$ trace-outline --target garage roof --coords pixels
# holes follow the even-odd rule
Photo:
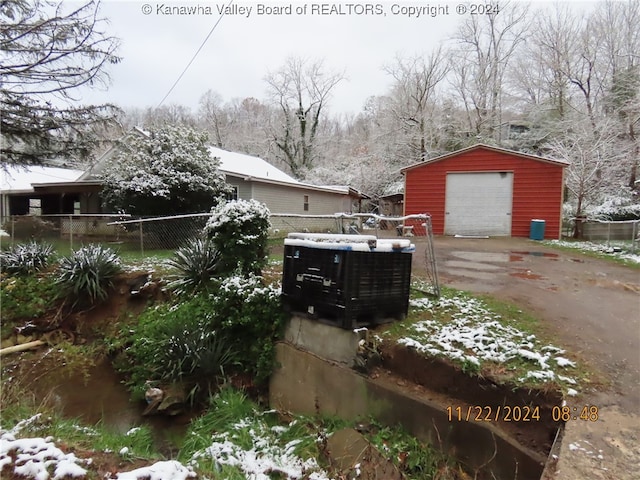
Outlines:
[[[562,167],[568,166],[570,162],[546,158],[539,156],[516,151],[488,145],[484,144],[477,144],[472,146],[423,161],[410,165],[401,169],[400,172],[404,173],[409,170],[460,155],[461,154],[480,149],[488,150],[496,152],[524,158],[532,160],[555,164]]]

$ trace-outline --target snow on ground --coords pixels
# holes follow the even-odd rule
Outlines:
[[[545,243],[551,246],[562,247],[568,248],[580,251],[595,252],[630,261],[640,263],[640,244],[637,244],[636,253],[632,253],[626,250],[630,248],[629,243],[611,242],[609,245],[601,243],[597,243],[586,241],[570,241],[552,240]]]
[[[233,425],[231,431],[212,435],[212,444],[205,449],[194,454],[192,458],[191,464],[197,467],[200,462],[213,460],[219,465],[225,465],[237,467],[244,473],[249,480],[270,480],[274,473],[278,473],[284,478],[290,479],[329,480],[328,476],[319,466],[314,458],[304,460],[295,454],[296,446],[303,440],[297,439],[282,444],[277,440],[292,426],[296,424],[295,420],[287,426],[276,426],[270,427],[264,422],[259,419],[245,419]],[[251,445],[247,447],[240,445],[247,443],[248,439]]]
[[[414,309],[428,311],[436,318],[449,315],[450,320],[445,322],[434,319],[421,320],[410,325],[406,334],[399,339],[398,343],[414,348],[418,351],[428,355],[445,357],[463,364],[473,364],[479,367],[483,361],[504,364],[514,361],[528,366],[528,371],[517,380],[555,381],[564,385],[575,385],[576,381],[569,376],[558,374],[566,369],[575,367],[575,363],[561,356],[565,352],[556,346],[543,344],[536,336],[509,325],[507,321],[488,309],[482,301],[461,295],[450,297],[441,297],[435,301],[428,298],[410,300],[410,304]]]
[[[583,453],[591,457],[595,458],[599,460],[603,460],[604,458],[602,449],[597,449],[587,440],[582,440],[579,442],[577,441],[569,444],[569,451],[578,451]]]
[[[157,269],[170,270],[173,268],[169,263],[169,259],[150,255],[139,260],[128,260],[125,269],[130,272],[136,272],[141,271],[150,273],[154,273]]]
[[[14,473],[17,475],[38,480],[48,480],[50,476],[49,471],[53,471],[53,480],[68,478],[84,478],[87,472],[80,464],[87,464],[87,460],[79,459],[72,453],[66,454],[55,445],[52,438],[19,438],[20,431],[30,425],[39,421],[41,416],[39,414],[20,422],[13,428],[7,431],[0,431],[0,470],[8,466],[14,465]]]
[[[179,462],[171,460],[172,461],[160,461],[150,466],[138,468],[129,472],[117,473],[115,477],[119,480],[185,480],[188,478],[195,478],[196,476],[192,469],[183,465]]]
[[[279,440],[296,422],[295,420],[287,426],[268,426],[266,422],[259,418],[247,418],[233,425],[231,431],[212,435],[210,446],[194,454],[189,465],[184,465],[174,460],[157,462],[151,465],[126,472],[119,472],[110,477],[120,480],[185,480],[196,477],[194,470],[200,462],[214,462],[219,467],[225,465],[237,468],[243,472],[248,480],[269,480],[276,471],[288,479],[330,480],[328,476],[319,466],[314,458],[304,460],[295,453],[297,445],[303,441],[296,439],[285,442]],[[43,480],[60,480],[70,478],[86,479],[87,471],[83,466],[91,465],[92,459],[79,459],[72,453],[65,453],[56,446],[52,438],[25,437],[19,438],[21,431],[26,427],[39,421],[42,415],[38,414],[17,424],[13,429],[6,431],[0,431],[0,470],[13,465],[14,473],[28,479]],[[246,449],[241,444],[247,444],[248,438],[251,445]],[[128,453],[121,450],[120,455]]]

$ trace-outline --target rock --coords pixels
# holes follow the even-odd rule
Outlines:
[[[357,431],[349,428],[337,431],[327,439],[327,447],[330,463],[334,466],[344,475],[338,478],[366,480],[402,480],[404,477],[394,464],[386,458]]]
[[[175,385],[168,388],[164,393],[164,397],[159,405],[158,404],[157,412],[172,416],[180,414],[185,410],[186,396],[185,390],[183,389],[181,385]]]

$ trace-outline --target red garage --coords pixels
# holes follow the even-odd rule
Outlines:
[[[405,179],[404,214],[431,213],[434,234],[457,235],[508,236],[529,237],[532,220],[545,220],[544,238],[557,240],[561,234],[561,213],[563,200],[564,170],[568,163],[490,146],[479,144],[474,146],[412,165],[402,169]]]

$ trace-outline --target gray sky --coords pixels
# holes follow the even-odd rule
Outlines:
[[[324,60],[327,69],[345,72],[347,79],[336,88],[331,103],[332,111],[359,111],[368,96],[384,93],[390,82],[390,77],[382,71],[382,65],[391,62],[397,53],[412,54],[428,52],[443,39],[454,32],[456,25],[464,16],[454,12],[456,3],[448,2],[432,3],[432,6],[449,7],[449,15],[411,17],[392,13],[391,8],[394,4],[404,7],[427,6],[427,2],[379,2],[384,13],[378,15],[359,15],[355,13],[376,3],[343,3],[343,15],[311,14],[311,8],[320,9],[323,2],[294,1],[290,2],[261,2],[265,6],[292,6],[292,14],[258,14],[259,2],[233,2],[236,7],[252,8],[249,16],[237,14],[224,16],[199,54],[164,104],[177,103],[195,108],[201,95],[208,89],[216,90],[225,100],[252,96],[263,100],[266,96],[265,75],[283,65],[287,57],[293,55]],[[208,1],[144,1],[104,0],[101,10],[103,16],[110,20],[109,31],[123,41],[119,52],[124,61],[108,69],[113,81],[107,91],[93,91],[85,96],[86,102],[113,102],[122,106],[155,107],[166,94],[219,18],[218,8],[229,3]],[[163,7],[197,7],[194,15],[164,14]],[[296,14],[294,10],[305,6],[307,14]],[[348,4],[352,5],[353,13],[348,14]],[[145,15],[143,10],[152,12]]]
[[[430,52],[438,43],[451,36],[459,23],[469,17],[470,3],[451,1],[429,2],[384,1],[362,3],[346,1],[330,3],[323,0],[293,0],[288,2],[272,2],[238,1],[231,5],[239,9],[233,14],[224,16],[189,69],[165,102],[185,105],[195,109],[202,94],[209,89],[218,92],[225,101],[247,97],[266,98],[265,75],[283,65],[287,57],[292,55],[324,60],[328,69],[345,73],[347,79],[336,87],[330,105],[332,112],[359,112],[368,96],[385,93],[392,80],[381,68],[393,61],[396,54],[411,55]],[[156,107],[167,93],[214,25],[220,18],[219,10],[230,2],[201,1],[103,0],[101,14],[110,20],[109,33],[121,38],[122,63],[110,67],[112,82],[107,91],[90,91],[82,100],[93,103],[113,102],[121,106]],[[287,8],[280,14],[257,11],[260,6]],[[178,7],[191,8],[192,14],[175,13]],[[341,8],[340,14],[330,13],[331,6]],[[466,13],[459,13],[460,4],[465,5]],[[538,6],[549,3],[537,1]]]

